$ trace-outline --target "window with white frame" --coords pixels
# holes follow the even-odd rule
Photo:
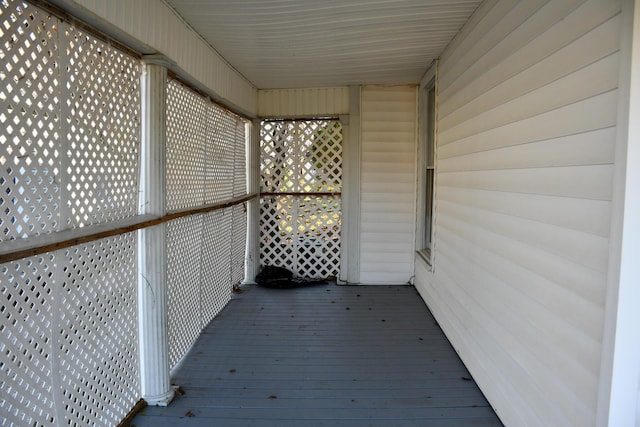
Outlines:
[[[420,206],[418,224],[418,239],[417,246],[420,254],[428,263],[432,263],[434,208],[435,160],[435,137],[436,115],[436,97],[435,78],[420,91],[420,143],[420,177],[421,183],[419,193]]]

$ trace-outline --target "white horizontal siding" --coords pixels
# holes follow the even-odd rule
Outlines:
[[[436,222],[433,271],[429,271],[421,262],[416,262],[416,285],[506,426],[595,426],[602,346],[612,207],[620,60],[620,1],[591,0],[531,1],[491,0],[484,3],[441,57],[438,74],[438,121],[436,175]]]
[[[142,53],[160,53],[176,63],[177,70],[186,78],[190,79],[209,92],[220,101],[233,107],[240,112],[253,116],[257,114],[257,89],[230,65],[209,45],[197,34],[170,8],[163,1],[153,0],[138,0],[134,1],[124,0],[56,0],[55,2],[72,11],[81,14],[83,19],[90,18],[90,23],[102,28],[107,27],[108,32],[118,32],[125,38],[135,40],[139,45],[148,47],[150,51]]]
[[[260,90],[258,93],[258,115],[261,117],[310,117],[333,116],[349,114],[349,87],[332,87],[327,88],[286,89],[274,90]]]
[[[383,87],[379,86],[366,86],[362,88],[361,103],[361,189],[360,282],[373,284],[407,283],[413,274],[415,190],[416,112],[416,86]]]

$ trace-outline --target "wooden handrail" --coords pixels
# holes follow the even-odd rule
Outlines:
[[[29,238],[12,240],[0,243],[0,264],[48,252],[54,251],[105,238],[127,233],[141,229],[151,227],[183,217],[206,213],[241,204],[258,197],[258,193],[252,193],[222,202],[183,211],[171,213],[161,217],[156,217],[149,215],[142,215],[117,221],[87,227],[65,230],[57,232],[35,236]]]
[[[308,196],[312,197],[331,196],[341,196],[341,192],[264,192],[260,193],[260,197],[270,197],[291,196]]]

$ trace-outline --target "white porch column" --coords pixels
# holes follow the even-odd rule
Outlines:
[[[348,283],[355,284],[360,282],[360,228],[361,220],[360,197],[360,165],[361,161],[360,150],[360,136],[361,130],[360,123],[361,87],[351,85],[349,89],[349,110],[348,123],[344,123],[343,166],[342,211],[342,227],[340,280]]]
[[[247,237],[247,249],[245,267],[245,277],[244,284],[255,284],[255,277],[259,271],[260,267],[259,252],[259,240],[260,232],[259,227],[260,205],[260,200],[257,198],[247,202],[247,220],[248,224]],[[247,163],[248,167],[247,174],[247,190],[248,194],[260,192],[260,152],[259,148],[260,140],[260,120],[255,118],[252,122],[250,134],[250,141],[247,150]]]
[[[173,398],[174,392],[171,386],[168,347],[165,225],[160,225],[139,230],[138,257],[138,287],[140,382],[142,396],[149,405],[166,406]],[[167,63],[162,57],[150,56],[144,58],[142,78],[142,133],[140,179],[140,202],[139,213],[160,216],[165,216],[165,177],[166,171],[165,148],[165,110]]]

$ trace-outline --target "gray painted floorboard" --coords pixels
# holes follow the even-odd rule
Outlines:
[[[167,408],[148,407],[129,424],[136,427],[189,426],[254,426],[258,427],[319,426],[428,426],[432,427],[503,426],[412,286],[355,286],[317,285],[302,288],[282,290],[251,286],[245,287],[207,327],[174,375],[173,382],[184,390]]]

